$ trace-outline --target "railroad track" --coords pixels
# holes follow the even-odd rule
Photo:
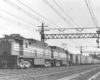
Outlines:
[[[94,72],[92,71],[100,70],[100,67],[96,67],[96,68],[91,69],[81,72],[74,74],[70,76],[59,79],[57,80],[75,80],[73,79],[83,75],[89,73]],[[76,80],[78,79],[74,79]],[[91,78],[90,80],[92,80]],[[87,79],[86,78],[86,80],[87,80]]]
[[[0,69],[0,75],[4,75],[15,74],[19,74],[30,73],[28,72],[32,73],[35,72],[33,73],[40,72],[50,72],[54,71],[55,72],[62,71],[66,69],[67,70],[78,68],[88,66],[90,65],[85,65],[83,66],[72,66],[62,67],[58,67],[44,68],[37,68],[23,69],[10,69],[12,70],[8,69]]]
[[[53,75],[61,74],[68,73],[66,74],[67,76],[73,74],[77,72],[79,72],[93,68],[97,67],[98,66],[100,65],[91,65],[93,66],[89,65],[85,65],[87,66],[76,66],[66,67],[68,68],[64,67],[52,68],[41,68],[43,69],[39,68],[32,70],[33,69],[22,70],[18,70],[20,71],[16,70],[11,70],[11,72],[6,73],[8,71],[6,70],[7,71],[3,70],[5,71],[0,70],[0,79],[1,80],[31,80],[32,79],[33,80],[33,78],[43,77]],[[1,72],[5,72],[3,73],[1,73]]]

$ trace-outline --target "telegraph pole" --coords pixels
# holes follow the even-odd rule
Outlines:
[[[83,47],[82,46],[78,46],[80,47],[76,47],[80,49],[80,64],[82,64],[82,62],[81,58],[83,51]]]
[[[80,46],[80,64],[82,64],[81,55],[82,57],[82,46]]]
[[[67,45],[66,43],[62,43],[62,45],[64,49],[66,52],[66,57],[67,55],[66,60],[66,66],[69,65],[69,56],[68,47],[66,51],[65,49]]]
[[[66,43],[62,43],[62,45],[64,49],[64,51],[67,45]]]
[[[96,32],[97,32],[98,36],[96,41],[98,45],[98,48],[100,48],[99,44],[99,40],[100,30],[99,28]]]
[[[44,23],[42,23],[42,26],[37,26],[40,27],[41,27],[41,32],[40,30],[41,38],[41,42],[43,42],[43,44],[45,39],[44,36],[44,27],[48,27],[49,26],[44,26]]]

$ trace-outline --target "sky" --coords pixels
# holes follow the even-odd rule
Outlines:
[[[0,0],[0,37],[3,37],[3,35],[8,34],[19,34],[26,38],[33,38],[39,40],[40,40],[40,36],[39,31],[36,31],[41,27],[37,27],[42,25],[42,21],[46,27],[47,25],[49,29],[50,28],[81,28],[94,27],[94,29],[85,29],[82,31],[81,32],[76,30],[77,29],[68,29],[63,32],[58,31],[60,30],[55,30],[45,31],[45,34],[49,34],[57,33],[55,34],[61,33],[59,34],[66,33],[95,33],[97,29],[92,18],[85,1],[89,1],[91,5],[92,9],[98,24],[99,27],[100,23],[100,4],[100,0]],[[65,47],[61,44],[66,44],[66,45],[65,49],[74,54],[78,54],[80,53],[80,49],[76,47],[84,46],[97,46],[96,39],[54,39],[49,39],[44,42],[48,43],[50,45],[54,46]],[[84,51],[99,51],[99,49],[98,48],[90,47],[84,47],[83,50]],[[85,53],[83,54],[87,54],[89,53]],[[46,4],[50,3],[49,4],[49,5]],[[60,7],[60,8],[58,7],[59,5]]]

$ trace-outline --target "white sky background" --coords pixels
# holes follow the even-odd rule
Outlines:
[[[0,16],[3,16],[13,20],[19,23],[26,25],[27,26],[19,26],[15,24],[12,23],[14,22],[10,22],[7,20],[2,20],[4,19],[0,18],[0,37],[2,37],[4,33],[5,34],[11,34],[13,33],[20,34],[25,37],[28,38],[34,38],[38,40],[40,40],[40,36],[39,32],[32,30],[34,29],[38,29],[37,25],[38,26],[41,26],[41,24],[40,22],[25,14],[19,10],[12,6],[6,2],[4,1],[10,1],[15,4],[19,6],[28,12],[42,20],[47,23],[53,26],[52,27],[52,28],[57,27],[32,11],[24,6],[16,0],[0,0]],[[71,18],[79,27],[97,27],[94,24],[94,23],[86,5],[85,0],[55,0],[55,1]],[[19,0],[35,11],[49,20],[60,27],[61,28],[73,28],[67,23],[57,14],[42,0]],[[62,47],[61,43],[66,43],[67,45],[66,49],[67,49],[71,52],[75,54],[81,52],[75,47],[78,46],[97,46],[96,39],[64,39],[56,40],[52,39],[54,40],[49,40],[45,41],[50,45],[53,45]],[[90,0],[90,2],[92,6],[93,10],[99,25],[100,25],[100,0]],[[53,1],[54,0],[46,0],[54,7],[67,19],[74,25],[77,27],[56,5]],[[4,12],[5,10],[6,11],[16,16],[36,25],[37,26],[34,26],[26,22],[15,17]],[[96,29],[89,29],[81,32],[82,33],[95,33],[96,31]],[[81,33],[76,30],[67,30],[63,32],[66,33]],[[46,33],[61,33],[61,32],[53,30],[45,32]],[[92,50],[97,50],[99,49],[92,48]],[[88,48],[84,49],[87,50],[88,50]],[[47,26],[49,27],[51,28],[51,26]],[[3,9],[4,11],[2,11]],[[48,25],[44,25],[46,26]],[[91,50],[90,48],[89,50]]]

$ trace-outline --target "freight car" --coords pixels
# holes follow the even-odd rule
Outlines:
[[[87,65],[91,64],[95,64],[100,63],[100,60],[98,59],[94,59],[93,57],[89,56],[82,55],[78,54],[70,54],[70,58],[71,56],[70,61],[70,65],[85,65],[89,64]]]
[[[70,65],[76,65],[77,61],[76,63],[76,54],[74,54],[70,53]]]
[[[0,65],[1,65],[0,67],[5,68],[13,67],[15,68],[19,67],[17,68],[22,68],[26,67],[27,68],[32,67],[37,65],[41,66],[40,65],[47,67],[54,66],[66,65],[67,61],[66,62],[67,57],[66,53],[63,49],[58,47],[52,46],[49,47],[48,44],[42,42],[37,40],[31,39],[27,39],[23,37],[18,34],[11,34],[10,36],[6,35],[5,36],[5,37],[0,39]]]

